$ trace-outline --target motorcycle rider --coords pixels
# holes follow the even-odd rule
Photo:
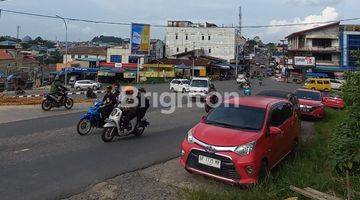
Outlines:
[[[146,92],[145,88],[139,88],[137,98],[139,103],[138,108],[136,112],[137,113],[137,117],[138,121],[141,121],[144,117],[146,113],[146,112],[150,106],[150,102],[149,99],[144,96],[144,95]]]
[[[54,80],[52,84],[51,85],[50,91],[50,95],[54,97],[55,98],[57,102],[61,102],[63,99],[65,95],[65,91],[67,91],[67,88],[64,86],[62,81],[60,80],[59,75],[57,75]],[[60,100],[59,98],[60,96]]]
[[[102,117],[100,117],[104,120],[110,115],[114,107],[117,103],[115,95],[112,92],[112,88],[111,86],[107,86],[106,89],[106,93],[102,100],[104,105],[100,108],[100,112]]]

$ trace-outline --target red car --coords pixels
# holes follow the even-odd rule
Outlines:
[[[255,184],[261,176],[265,174],[282,160],[291,152],[297,148],[300,131],[300,124],[295,110],[290,101],[267,97],[242,97],[225,101],[222,105],[214,109],[195,126],[188,133],[187,137],[182,143],[182,147],[180,163],[187,171],[197,173],[227,182],[233,184]]]
[[[297,89],[295,92],[295,96],[299,99],[301,115],[304,117],[312,117],[317,119],[321,119],[324,118],[325,114],[325,108],[322,102],[322,99],[321,92],[315,90],[301,89]]]
[[[343,109],[345,107],[345,103],[343,99],[335,95],[327,94],[323,96],[322,101],[322,102],[326,107],[338,109]]]

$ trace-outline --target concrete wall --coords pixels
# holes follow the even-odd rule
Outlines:
[[[111,55],[121,55],[122,57],[122,63],[129,63],[129,57],[131,54],[131,49],[129,48],[116,47],[112,48],[108,48],[107,51],[107,56],[106,61],[109,62],[111,61]]]
[[[168,57],[176,54],[185,52],[186,50],[189,51],[196,49],[203,49],[207,55],[215,57],[224,59],[229,61],[235,58],[235,46],[236,32],[235,28],[205,27],[193,28],[195,27],[166,27],[166,56]]]

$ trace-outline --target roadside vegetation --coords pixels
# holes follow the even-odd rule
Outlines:
[[[333,164],[331,159],[332,155],[331,149],[329,145],[331,140],[333,131],[337,123],[347,115],[347,111],[343,110],[329,110],[326,110],[326,118],[322,121],[315,124],[315,136],[306,141],[301,143],[300,151],[295,158],[289,158],[274,170],[269,178],[250,190],[242,189],[237,186],[228,186],[225,191],[206,191],[205,189],[195,190],[187,190],[187,199],[193,200],[230,199],[285,199],[291,197],[301,197],[289,189],[290,184],[301,188],[308,187],[337,196],[346,197],[347,192],[346,185],[346,178],[340,174],[334,171]],[[350,181],[352,185],[352,191],[360,191],[360,174],[350,174]],[[357,194],[353,192],[353,196]]]

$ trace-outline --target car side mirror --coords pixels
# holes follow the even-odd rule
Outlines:
[[[282,134],[283,132],[280,128],[276,127],[272,127],[274,126],[270,127],[270,136],[276,136]]]

